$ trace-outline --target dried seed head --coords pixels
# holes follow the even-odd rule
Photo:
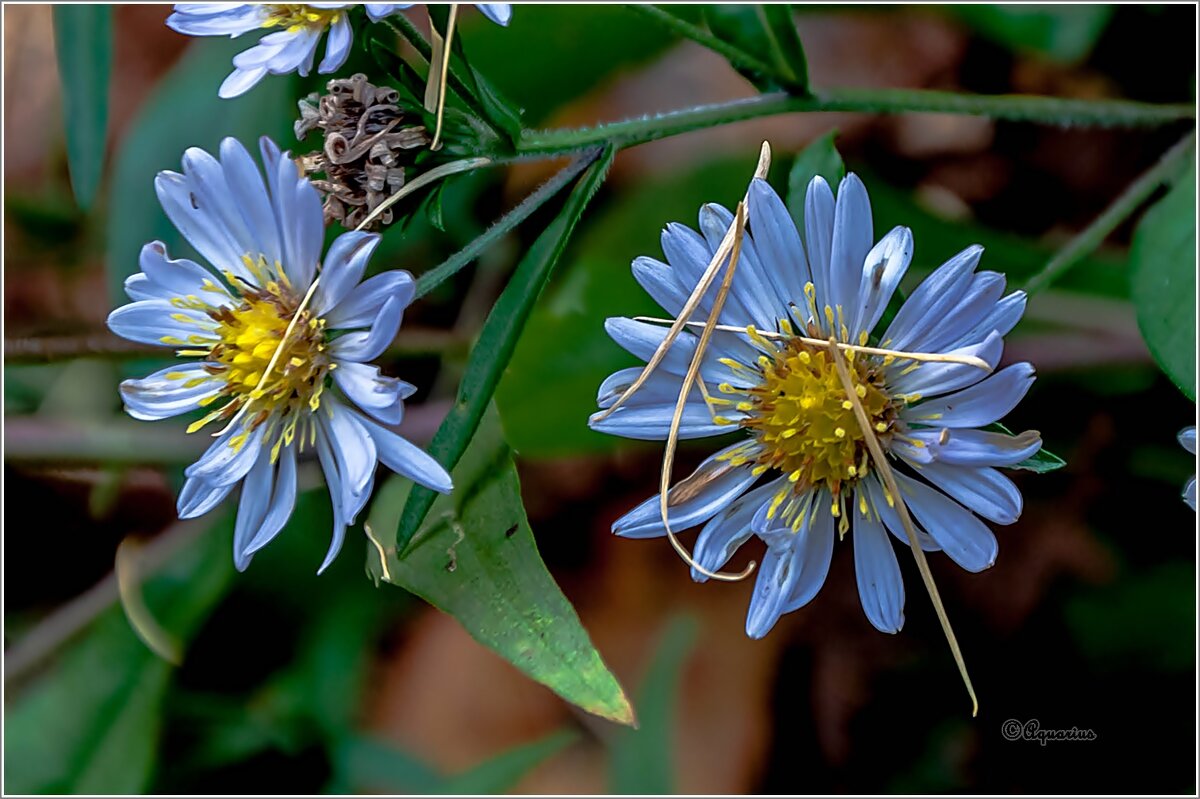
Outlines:
[[[325,179],[312,179],[313,184],[324,196],[324,216],[327,223],[335,220],[348,229],[355,228],[377,207],[404,185],[406,168],[411,166],[417,150],[428,145],[431,140],[422,125],[405,124],[405,115],[398,106],[399,95],[394,89],[372,85],[362,73],[349,78],[331,80],[324,95],[311,94],[299,103],[300,117],[294,127],[297,138],[303,140],[311,131],[320,130],[324,138],[322,149],[300,157],[300,165],[306,175],[323,174]],[[393,217],[389,207],[367,227],[390,224]]]

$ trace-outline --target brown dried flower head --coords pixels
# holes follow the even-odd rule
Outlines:
[[[382,203],[404,186],[406,166],[411,166],[415,153],[405,153],[427,146],[431,140],[422,125],[405,125],[405,116],[396,104],[400,96],[394,89],[372,85],[362,73],[349,78],[330,80],[325,95],[311,94],[299,103],[301,117],[295,124],[295,134],[301,141],[313,130],[321,130],[325,139],[322,149],[301,157],[300,165],[306,175],[323,174],[325,179],[313,178],[312,183],[324,196],[324,216],[327,224],[335,220],[348,230],[357,227]],[[392,208],[387,208],[366,227],[370,229],[392,222]]]

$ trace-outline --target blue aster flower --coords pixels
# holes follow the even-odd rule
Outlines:
[[[1184,429],[1178,434],[1179,443],[1192,455],[1196,455],[1196,427],[1192,426]],[[1182,495],[1184,500],[1194,511],[1197,509],[1196,486],[1196,477],[1194,474],[1185,484]]]
[[[324,55],[316,70],[322,74],[333,73],[345,63],[354,37],[347,11],[357,3],[327,2],[302,4],[210,3],[178,3],[166,24],[179,33],[196,36],[225,36],[236,37],[254,30],[276,29],[261,38],[258,44],[233,58],[235,69],[220,86],[219,96],[223,98],[237,97],[254,87],[267,73],[277,75],[297,72],[304,77],[311,71],[321,37],[328,31]],[[365,3],[366,12],[373,22],[415,4]],[[485,15],[506,26],[511,16],[511,4],[476,4]]]
[[[672,532],[703,524],[692,555],[702,569],[717,571],[753,536],[766,544],[745,626],[750,637],[763,637],[783,614],[808,604],[824,583],[836,541],[850,535],[862,607],[871,623],[884,632],[897,632],[903,624],[904,588],[890,533],[909,546],[892,496],[871,461],[862,430],[827,348],[800,339],[836,340],[855,346],[875,345],[874,332],[911,260],[914,245],[910,230],[899,226],[875,243],[868,192],[852,173],[841,182],[836,198],[826,180],[813,178],[805,197],[803,237],[771,185],[756,178],[749,188],[747,227],[729,294],[701,363],[699,378],[683,410],[679,439],[741,433],[667,493]],[[1022,512],[1022,494],[996,467],[1012,467],[1036,453],[1042,444],[1035,430],[1014,436],[988,428],[1016,406],[1035,379],[1030,363],[1018,363],[991,373],[965,363],[922,361],[844,349],[855,391],[893,468],[924,550],[941,551],[972,573],[989,568],[997,556],[997,539],[983,520],[1010,525]],[[1002,338],[1021,318],[1026,300],[1023,291],[1004,296],[1005,277],[977,269],[983,249],[973,245],[940,266],[906,299],[876,344],[893,351],[974,356],[994,369],[1002,356]],[[670,223],[660,239],[667,262],[641,256],[631,264],[634,278],[671,316],[677,316],[734,221],[729,209],[709,203],[699,213],[699,230]],[[598,431],[635,439],[666,439],[683,379],[698,342],[698,332],[685,327],[647,383],[612,412],[595,413],[589,424]],[[666,327],[627,318],[611,318],[605,326],[617,344],[647,361],[667,335]],[[627,538],[664,536],[657,494],[616,521],[612,531]],[[618,370],[599,387],[598,405],[610,409],[643,369]],[[694,316],[706,320],[718,287],[714,284]],[[693,568],[693,578],[702,582],[707,576]]]
[[[322,261],[324,230],[320,198],[289,156],[265,137],[260,142],[266,181],[248,151],[233,138],[222,141],[218,158],[196,147],[184,152],[182,174],[163,170],[154,183],[167,217],[210,266],[171,257],[158,240],[142,247],[139,271],[124,283],[132,302],[111,312],[107,324],[113,332],[132,341],[174,348],[178,356],[196,359],[120,384],[126,411],[136,419],[159,420],[204,408],[205,414],[188,428],[190,434],[210,424],[221,427],[211,447],[184,472],[187,478],[178,499],[178,516],[189,519],[207,513],[242,483],[234,540],[234,561],[239,570],[283,529],[293,511],[297,490],[297,460],[307,450],[316,454],[329,486],[334,518],[332,541],[321,570],[331,563],[371,493],[377,461],[420,484],[445,494],[452,489],[451,478],[434,459],[393,431],[415,387],[370,365],[395,338],[404,310],[414,296],[414,282],[408,271],[389,271],[362,281],[364,270],[381,237],[377,234],[348,231],[334,240]]]

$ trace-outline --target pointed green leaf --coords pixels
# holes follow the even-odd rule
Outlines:
[[[62,83],[67,150],[71,182],[78,205],[85,210],[91,206],[100,184],[104,162],[108,109],[108,88],[112,57],[112,8],[108,5],[57,5],[53,12],[56,51],[60,77]]]
[[[620,731],[611,743],[610,786],[613,794],[675,794],[673,736],[676,728],[675,719],[683,668],[696,640],[699,625],[693,617],[680,616],[669,620],[649,668],[637,692],[640,728]]]
[[[1196,206],[1195,202],[1196,168],[1194,152],[1184,171],[1167,194],[1147,212],[1135,230],[1131,250],[1131,292],[1142,334],[1153,356],[1165,373],[1191,399],[1196,399]]]
[[[494,409],[491,405],[466,452],[452,473],[455,489],[450,495],[439,496],[402,559],[396,558],[394,547],[386,547],[386,561],[381,563],[379,546],[368,549],[368,568],[371,575],[409,590],[455,618],[477,640],[498,653],[522,671],[588,712],[626,724],[633,724],[633,711],[621,688],[593,646],[574,609],[558,587],[540,558],[523,508],[517,474]],[[367,523],[372,541],[377,541],[374,531],[394,529],[410,483],[394,477],[379,491]]]
[[[753,4],[710,4],[704,6],[704,18],[713,34],[746,56],[742,58],[730,58],[731,64],[763,91],[786,89],[795,94],[805,95],[809,92],[806,61],[796,28],[790,4],[773,5]]]
[[[148,650],[129,625],[121,608],[114,605],[97,618],[78,641],[68,647],[50,669],[22,693],[9,692],[4,741],[6,790],[16,793],[138,794],[147,791],[156,761],[163,700],[173,668]],[[232,526],[228,518],[214,529],[206,530],[144,585],[146,604],[153,609],[162,625],[183,641],[190,637],[223,594],[233,573],[229,547]]]
[[[534,305],[543,290],[579,219],[604,178],[615,154],[614,147],[605,148],[579,182],[567,200],[563,209],[526,253],[486,320],[469,357],[465,375],[459,387],[457,401],[429,445],[429,453],[448,469],[453,469],[467,446],[492,398],[501,375],[507,366]],[[389,539],[394,528],[398,550],[402,553],[434,502],[434,491],[417,486],[412,492],[396,527],[387,528]]]

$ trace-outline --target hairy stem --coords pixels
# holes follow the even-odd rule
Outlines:
[[[851,89],[818,89],[812,97],[798,97],[779,92],[604,124],[589,128],[524,131],[518,143],[518,152],[528,155],[555,155],[605,143],[626,147],[696,130],[761,117],[800,112],[845,112],[884,113],[935,112],[986,116],[999,119],[1071,126],[1128,127],[1160,125],[1194,117],[1194,106],[1181,104],[1152,104],[1121,100],[1094,101],[1023,95],[977,95],[921,89]]]

